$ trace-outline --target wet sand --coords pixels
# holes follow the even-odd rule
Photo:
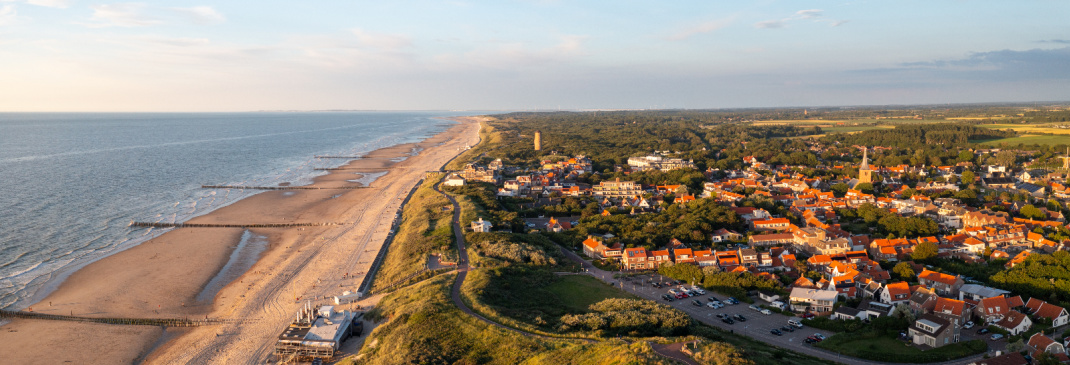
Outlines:
[[[266,237],[269,244],[249,270],[219,291],[210,302],[195,299],[230,259],[245,230],[241,228],[177,228],[147,242],[89,264],[73,274],[41,302],[31,306],[35,312],[100,317],[200,317],[256,319],[254,322],[165,331],[157,327],[107,325],[46,321],[16,320],[0,328],[0,350],[6,363],[129,363],[143,360],[150,363],[262,363],[270,358],[273,341],[306,301],[327,304],[326,298],[348,290],[354,292],[384,241],[402,201],[428,171],[436,170],[478,140],[478,117],[453,118],[461,124],[421,142],[379,149],[317,178],[312,187],[345,187],[361,185],[351,181],[376,172],[387,172],[363,189],[265,191],[189,221],[193,223],[236,224],[285,223],[342,223],[338,226],[249,229],[254,234]]]

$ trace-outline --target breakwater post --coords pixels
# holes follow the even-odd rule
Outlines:
[[[330,226],[337,225],[341,225],[341,223],[327,222],[329,223],[275,223],[253,224],[218,224],[196,223],[176,223],[154,222],[131,222],[129,226],[132,227],[181,228],[271,228],[304,227]]]
[[[207,189],[229,189],[252,190],[337,190],[362,189],[367,187],[361,186],[335,187],[324,187],[302,186],[244,186],[222,185],[203,185],[200,187]]]
[[[106,318],[84,317],[27,312],[22,311],[0,310],[0,318],[34,319],[45,320],[53,320],[123,325],[141,325],[171,327],[194,327],[220,324],[242,322],[238,320],[228,319],[200,319],[178,318]]]

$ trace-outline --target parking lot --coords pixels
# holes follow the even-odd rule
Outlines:
[[[776,343],[783,347],[793,348],[793,345],[810,346],[805,344],[805,339],[817,333],[826,336],[831,336],[832,332],[806,327],[796,328],[794,332],[781,331],[784,333],[779,336],[771,333],[771,329],[780,329],[788,325],[788,319],[802,320],[797,317],[790,317],[776,313],[765,315],[749,308],[749,303],[742,302],[736,305],[726,305],[722,308],[716,309],[706,306],[711,296],[722,302],[728,297],[717,293],[709,292],[705,295],[675,300],[670,303],[661,298],[662,294],[666,294],[671,287],[654,288],[649,282],[653,280],[659,282],[665,282],[669,280],[658,275],[649,276],[644,275],[618,281],[623,284],[625,290],[639,295],[644,298],[654,300],[674,307],[709,325],[721,328],[732,333],[738,333],[770,343]],[[724,323],[716,314],[726,314],[730,316],[741,315],[746,318],[745,322],[736,321],[732,324]],[[702,307],[693,305],[693,300],[698,300],[703,303]],[[767,304],[758,299],[755,304]]]

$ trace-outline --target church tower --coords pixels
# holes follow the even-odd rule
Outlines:
[[[1070,170],[1070,147],[1068,147],[1067,152],[1067,154],[1062,158],[1064,159],[1063,168],[1064,169]]]
[[[859,168],[858,183],[872,183],[872,177],[873,171],[869,168],[868,161],[868,157],[867,153],[868,149],[864,149],[864,153],[862,162]]]
[[[535,131],[534,138],[534,150],[536,151],[540,151],[541,149],[541,134],[539,131]]]

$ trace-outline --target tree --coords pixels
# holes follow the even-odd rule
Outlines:
[[[1027,204],[1020,209],[1019,213],[1026,218],[1031,219],[1043,219],[1048,216],[1031,204]]]
[[[938,252],[938,248],[936,244],[931,242],[922,242],[914,247],[914,251],[912,255],[912,259],[920,261],[932,258],[937,256]]]
[[[873,184],[871,183],[860,183],[855,186],[856,191],[857,190],[861,190],[860,191],[866,194],[872,194],[874,191]]]
[[[897,275],[902,279],[915,278],[916,274],[912,267],[909,263],[905,262],[900,262],[893,267],[893,272]]]
[[[807,264],[804,260],[797,260],[794,262],[794,266],[796,269],[800,274],[801,275],[805,275],[808,270],[809,270]]]
[[[1008,150],[1004,150],[996,154],[995,159],[996,159],[996,163],[1000,165],[1009,167],[1014,165],[1016,161],[1017,157],[1017,153],[1013,151]]]
[[[1025,346],[1022,339],[1012,342],[1008,343],[1005,348],[1006,353],[1007,352],[1017,352],[1022,350]]]
[[[969,170],[965,170],[961,175],[962,182],[965,184],[969,184],[973,183],[976,177],[974,173]]]

